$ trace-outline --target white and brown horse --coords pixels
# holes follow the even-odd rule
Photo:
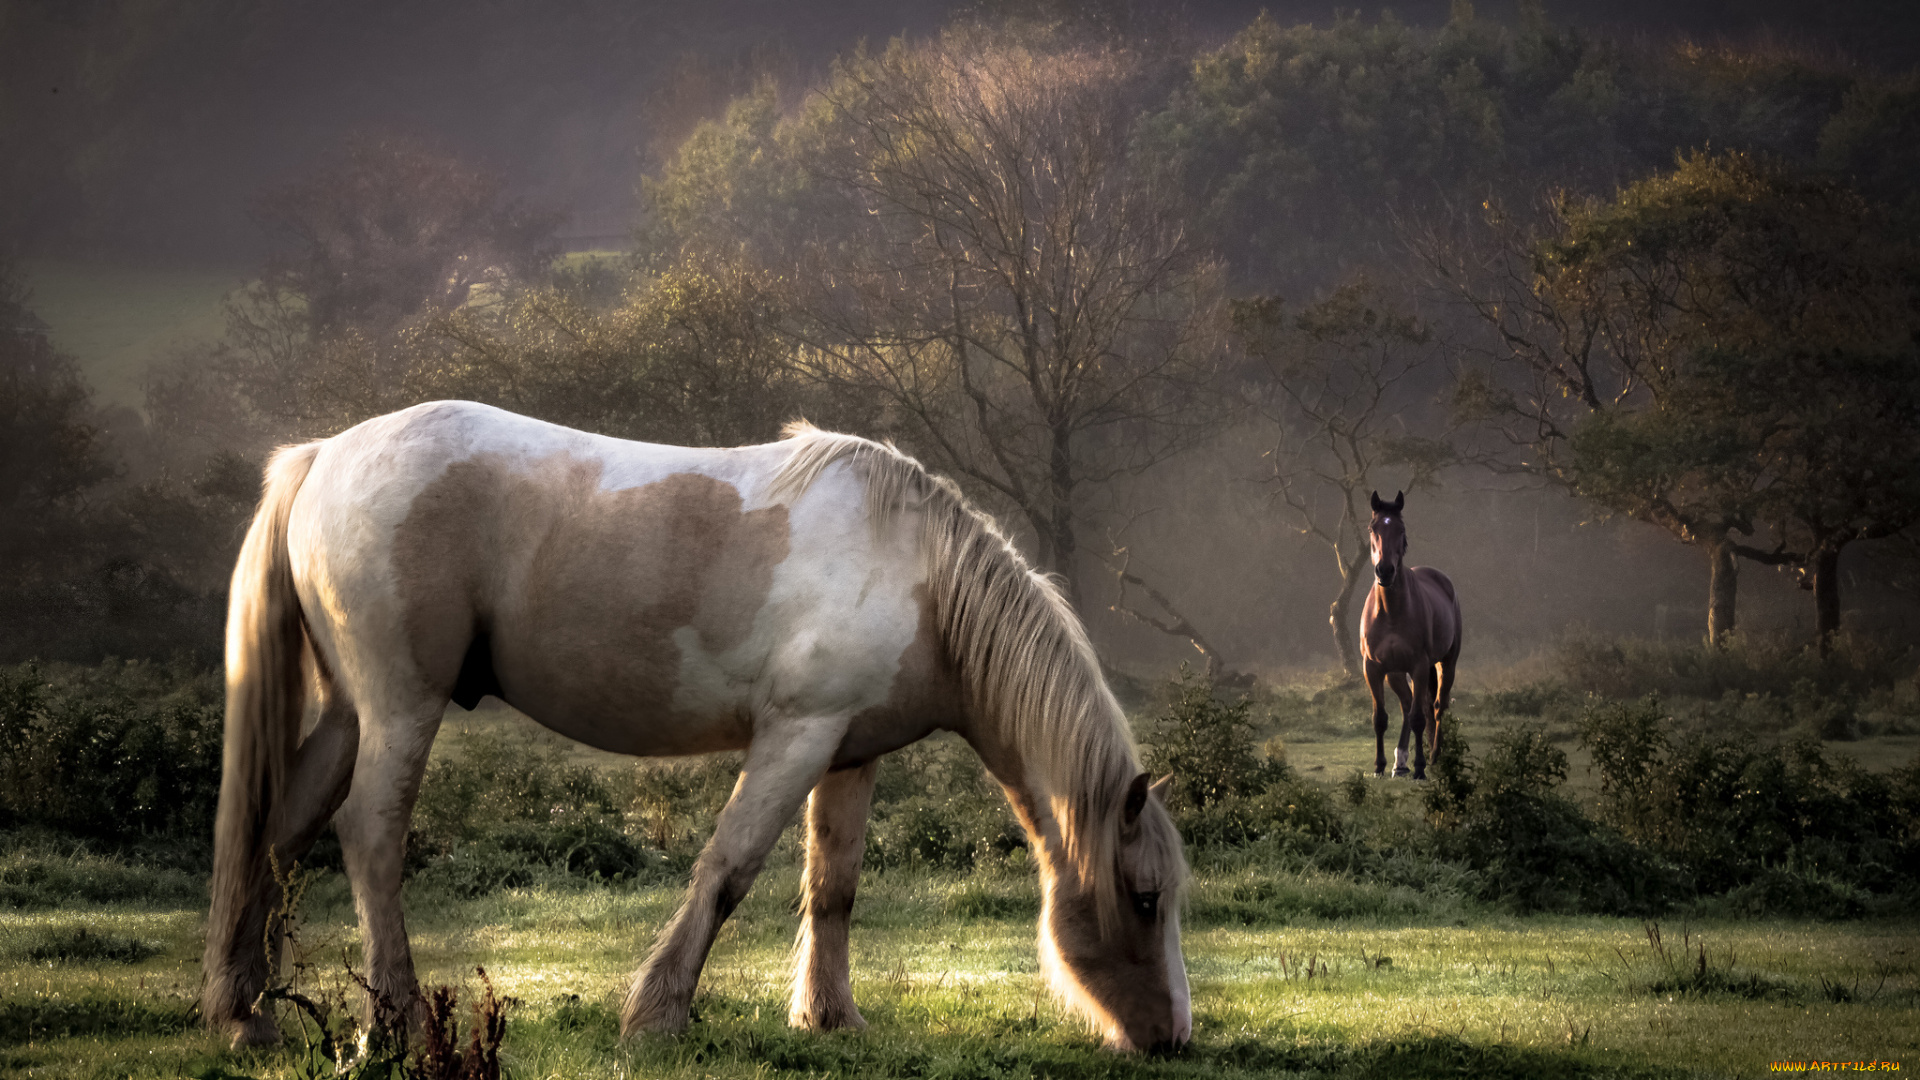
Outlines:
[[[688,449],[603,438],[468,403],[437,402],[372,420],[333,438],[277,452],[233,578],[226,650],[228,707],[203,1005],[207,1019],[247,1043],[277,1039],[273,1018],[254,1006],[272,971],[276,888],[269,866],[299,859],[331,818],[344,848],[372,991],[405,1003],[417,990],[400,904],[404,841],[428,753],[449,699],[469,708],[491,693],[556,731],[603,750],[645,756],[745,750],[745,764],[679,909],[637,975],[623,1009],[622,1032],[681,1030],[716,931],[749,889],[779,833],[807,802],[807,859],[790,1022],[810,1028],[864,1027],[850,990],[848,933],[877,758],[939,729],[960,733],[979,753],[1029,833],[1043,882],[1040,956],[1056,990],[1118,1049],[1179,1045],[1192,1029],[1176,902],[1186,867],[1160,784],[1150,784],[1080,623],[1063,599],[952,486],[889,447],[796,424],[781,443],[732,449]]]
[[[1396,750],[1394,776],[1406,775],[1409,734],[1413,734],[1413,779],[1424,779],[1428,759],[1427,733],[1431,725],[1431,755],[1437,759],[1441,744],[1441,723],[1449,704],[1462,637],[1461,613],[1451,580],[1439,570],[1425,566],[1403,567],[1407,541],[1402,515],[1404,492],[1389,504],[1373,492],[1370,497],[1371,511],[1369,537],[1375,580],[1364,605],[1360,631],[1366,678],[1374,706],[1373,723],[1376,736],[1376,775],[1386,774],[1384,738],[1388,722],[1382,682],[1389,683],[1402,708],[1403,723]]]

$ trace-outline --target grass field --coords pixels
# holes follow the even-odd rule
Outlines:
[[[505,1051],[513,1077],[1018,1076],[1757,1076],[1776,1059],[1875,1060],[1920,1067],[1920,922],[1662,925],[1663,958],[1640,921],[1599,918],[1412,917],[1387,923],[1301,919],[1251,927],[1190,918],[1187,943],[1196,1014],[1195,1044],[1171,1059],[1112,1057],[1050,1002],[1034,971],[1032,880],[1014,871],[964,877],[907,872],[868,875],[856,914],[855,993],[872,1027],[862,1035],[789,1032],[783,993],[798,874],[789,866],[771,869],[720,936],[687,1034],[619,1044],[614,1025],[626,978],[678,898],[674,888],[506,891],[463,904],[413,892],[409,899],[414,948],[424,981],[473,988],[478,964],[514,1000]],[[120,906],[0,914],[0,1074],[25,1077],[294,1076],[292,1051],[229,1054],[190,1021],[202,912],[196,908]],[[343,880],[326,874],[311,887],[303,933],[310,991],[342,988],[341,954],[355,939]],[[1195,909],[1234,880],[1197,881]],[[1702,944],[1712,979],[1689,981]],[[1296,879],[1305,892],[1332,885]]]

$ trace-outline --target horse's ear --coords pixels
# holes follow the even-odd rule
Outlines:
[[[1376,514],[1384,512],[1387,508],[1387,504],[1382,501],[1376,490],[1370,494],[1370,502],[1371,510]]]
[[[1150,773],[1142,772],[1133,779],[1129,787],[1124,804],[1124,822],[1129,825],[1136,822],[1146,803],[1149,793]]]
[[[1164,807],[1171,792],[1174,780],[1174,774],[1170,773],[1151,784],[1148,790],[1149,796]]]
[[[1393,512],[1398,512],[1402,510],[1404,506],[1404,492],[1397,492],[1395,499],[1389,508]]]

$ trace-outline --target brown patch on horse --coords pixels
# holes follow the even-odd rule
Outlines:
[[[482,591],[485,566],[483,556],[505,497],[499,481],[505,472],[498,459],[490,456],[451,464],[443,475],[417,495],[394,538],[392,554],[395,580],[403,605],[403,624],[417,670],[431,684],[450,674],[456,677],[465,668],[468,649],[483,631],[478,614],[488,603]]]
[[[916,584],[911,591],[918,608],[917,633],[899,655],[899,665],[886,701],[854,714],[834,760],[835,768],[860,764],[925,737],[937,729],[957,729],[964,721],[961,686],[942,645],[935,607],[925,584]]]
[[[420,493],[394,540],[394,563],[415,658],[425,676],[452,688],[471,644],[484,635],[493,673],[508,700],[564,733],[605,749],[662,754],[695,753],[745,745],[751,731],[744,715],[733,725],[634,724],[637,718],[671,715],[681,679],[682,647],[675,634],[688,628],[702,653],[719,655],[745,642],[769,593],[775,569],[788,555],[789,533],[785,506],[747,510],[732,484],[696,473],[678,473],[636,488],[601,490],[599,463],[559,455],[518,470],[496,455],[483,455],[454,465]]]

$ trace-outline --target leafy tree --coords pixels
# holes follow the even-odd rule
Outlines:
[[[1607,51],[1532,16],[1516,31],[1475,19],[1470,5],[1456,3],[1453,18],[1439,30],[1416,29],[1388,15],[1372,21],[1347,12],[1326,25],[1284,26],[1264,12],[1223,47],[1196,60],[1191,79],[1148,124],[1150,145],[1180,166],[1206,208],[1205,231],[1220,241],[1239,273],[1265,289],[1305,290],[1352,274],[1392,232],[1392,214],[1482,189],[1498,175],[1557,160],[1568,170],[1610,173],[1611,115],[1619,97]]]
[[[262,225],[281,245],[259,276],[227,299],[227,332],[212,349],[177,356],[157,367],[150,380],[149,405],[168,426],[224,434],[220,448],[251,452],[291,433],[322,435],[415,401],[406,386],[415,360],[406,345],[406,331],[483,299],[491,300],[547,280],[554,251],[550,237],[560,217],[505,199],[501,179],[446,152],[410,140],[351,137],[305,179],[265,193],[255,207]]]
[[[9,263],[0,262],[0,564],[20,572],[59,552],[74,539],[62,536],[94,487],[115,474],[88,389],[72,357],[56,350],[46,337],[46,329],[29,308],[30,293]]]
[[[835,401],[792,370],[787,343],[773,329],[781,313],[778,294],[736,266],[711,274],[686,261],[657,275],[640,275],[617,305],[601,311],[567,290],[548,288],[515,293],[496,303],[453,312],[407,334],[405,352],[411,365],[402,393],[413,400],[452,395],[492,403],[520,412],[614,436],[689,445],[726,446],[773,440],[784,422],[806,414],[824,422],[852,421],[857,402]]]
[[[423,311],[444,312],[463,305],[477,286],[542,276],[554,252],[550,238],[560,216],[504,200],[502,179],[446,152],[410,140],[355,136],[302,180],[267,192],[255,210],[272,237],[291,247],[269,261],[264,287],[299,299],[310,331],[323,337],[351,328],[384,329]]]
[[[1701,47],[1684,41],[1622,41],[1552,23],[1539,3],[1523,2],[1509,24],[1479,16],[1470,3],[1456,2],[1445,24],[1429,28],[1348,13],[1325,23],[1288,26],[1263,13],[1220,48],[1195,58],[1190,77],[1144,125],[1150,150],[1178,166],[1204,210],[1198,231],[1226,255],[1237,280],[1263,291],[1306,292],[1395,259],[1402,225],[1488,198],[1523,203],[1545,189],[1603,192],[1667,166],[1675,147],[1710,145],[1811,162],[1852,91],[1874,81],[1858,68],[1790,48]],[[1862,98],[1857,125],[1878,133],[1881,112]],[[1865,143],[1891,149],[1904,144],[1874,136]]]
[[[166,656],[180,651],[209,655],[217,632],[219,591],[231,559],[212,577],[204,571],[222,559],[239,504],[201,495],[150,471],[151,462],[136,463],[148,476],[130,476],[125,443],[138,437],[138,421],[119,421],[97,406],[73,358],[55,349],[29,306],[30,294],[8,263],[0,263],[0,661],[36,658],[95,661],[105,656]],[[248,510],[257,492],[257,471],[251,470],[242,497]]]
[[[1362,674],[1350,610],[1357,583],[1369,577],[1368,494],[1384,484],[1380,473],[1392,469],[1400,486],[1412,491],[1431,487],[1439,471],[1454,460],[1454,452],[1442,438],[1421,434],[1420,377],[1432,359],[1430,330],[1416,318],[1395,312],[1375,286],[1359,280],[1336,289],[1327,299],[1289,315],[1276,297],[1235,303],[1234,322],[1250,353],[1264,370],[1258,385],[1259,411],[1272,426],[1271,477],[1276,501],[1285,506],[1300,532],[1327,546],[1334,560],[1341,586],[1329,608],[1329,622],[1346,674],[1356,681]]]
[[[1888,243],[1876,210],[1844,185],[1737,154],[1694,153],[1672,171],[1628,186],[1613,200],[1560,198],[1543,236],[1507,227],[1492,252],[1480,258],[1436,245],[1424,249],[1431,268],[1492,329],[1491,368],[1463,385],[1462,402],[1488,416],[1511,442],[1530,451],[1525,469],[1555,479],[1611,510],[1659,525],[1709,554],[1709,637],[1717,641],[1734,627],[1738,556],[1778,564],[1806,563],[1815,553],[1904,527],[1912,507],[1911,361],[1915,311],[1897,244]],[[1789,551],[1787,535],[1770,551],[1736,538],[1755,535],[1769,514],[1798,528],[1803,550]],[[1875,440],[1872,448],[1847,440],[1856,434]],[[1822,638],[1835,628],[1822,616]]]
[[[1826,656],[1841,625],[1841,552],[1855,541],[1894,536],[1920,522],[1920,359],[1910,341],[1884,341],[1881,348],[1836,339],[1822,346],[1801,345],[1766,354],[1716,350],[1701,358],[1703,401],[1722,400],[1728,412],[1748,418],[1747,427],[1756,431],[1744,448],[1763,462],[1769,476],[1761,511],[1769,518],[1782,550],[1791,551],[1803,587],[1813,592],[1817,648]],[[1906,325],[1920,326],[1909,306]],[[1882,312],[1897,324],[1900,311]]]
[[[658,177],[642,177],[641,193],[646,213],[640,232],[642,256],[670,262],[693,254],[709,260],[747,260],[775,266],[791,261],[810,233],[824,234],[841,223],[836,213],[846,208],[823,194],[806,169],[805,131],[782,118],[780,86],[769,78],[729,103],[722,118],[699,124],[679,147]]]

